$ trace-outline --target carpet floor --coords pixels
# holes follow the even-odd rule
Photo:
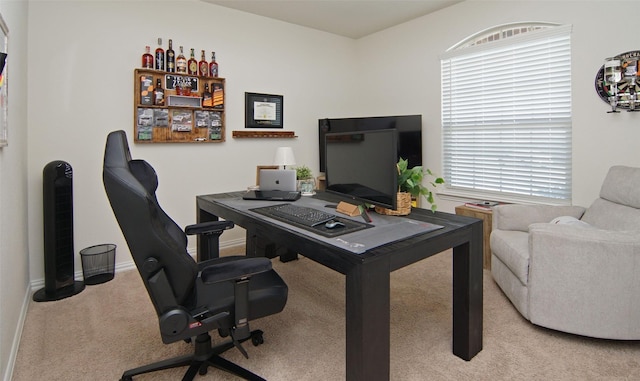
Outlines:
[[[586,338],[537,327],[522,318],[494,282],[489,271],[484,271],[484,315],[483,350],[468,363],[451,353],[452,309],[452,270],[451,250],[391,273],[391,380],[640,380],[640,341],[615,341]],[[190,344],[182,342],[165,345],[161,342],[156,315],[137,270],[119,272],[110,282],[88,287],[78,295],[55,302],[30,303],[13,373],[14,381],[51,380],[118,380],[125,370],[170,357],[193,352]],[[264,344],[256,347],[247,342],[248,360],[235,349],[225,352],[224,357],[272,381],[340,380],[345,378],[344,276],[301,256],[299,260],[283,263],[273,259],[274,268],[289,285],[289,298],[284,312],[251,322],[251,328],[264,330]],[[134,380],[180,380],[186,368],[180,368],[139,376]],[[195,377],[204,380],[234,380],[238,378],[216,369],[210,369],[207,375]],[[214,342],[220,339],[214,334]]]

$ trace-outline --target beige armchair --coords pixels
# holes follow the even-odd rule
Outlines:
[[[609,171],[601,188],[600,197],[587,209],[577,206],[521,205],[499,205],[493,211],[493,229],[490,240],[492,255],[492,277],[520,313],[534,324],[561,331],[598,338],[640,340],[640,168],[613,166]]]

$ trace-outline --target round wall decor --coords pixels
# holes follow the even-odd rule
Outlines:
[[[599,97],[613,108],[611,112],[615,112],[616,108],[636,111],[640,110],[640,101],[637,94],[640,93],[640,82],[638,66],[640,62],[640,51],[630,51],[611,58],[607,58],[597,73],[595,79],[595,89]]]

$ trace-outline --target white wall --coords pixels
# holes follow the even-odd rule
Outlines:
[[[595,94],[593,80],[605,57],[636,49],[634,34],[621,31],[613,40],[601,29],[602,17],[612,6],[607,1],[580,2],[580,12],[576,12],[576,2],[498,1],[468,1],[356,41],[193,0],[155,2],[65,1],[30,2],[29,10],[29,77],[28,174],[30,273],[31,280],[43,279],[41,201],[42,167],[52,160],[67,160],[74,168],[75,250],[105,241],[118,244],[117,262],[122,263],[131,260],[112,216],[101,183],[101,164],[104,139],[109,130],[124,129],[132,140],[133,120],[133,69],[138,66],[144,45],[155,47],[156,37],[172,38],[175,46],[217,51],[221,75],[227,79],[227,141],[222,144],[191,145],[159,144],[132,145],[133,156],[148,159],[159,170],[160,184],[158,194],[167,212],[182,226],[195,221],[194,195],[243,188],[254,181],[256,164],[269,164],[276,146],[293,145],[299,162],[317,168],[317,118],[330,117],[400,114],[422,114],[425,165],[441,174],[440,123],[440,55],[449,47],[472,34],[499,24],[522,21],[546,21],[572,24],[573,68],[574,203],[588,205],[593,201],[608,167],[614,164],[638,165],[633,143],[639,139],[638,113],[606,114],[607,107]],[[231,139],[231,131],[244,129],[244,91],[284,94],[285,130],[295,130],[299,138],[292,140],[262,139]],[[634,25],[633,14],[640,10],[640,3],[621,1],[617,25]],[[242,230],[224,234],[223,243],[242,239]],[[440,211],[452,211],[458,201],[439,200]],[[177,21],[176,14],[190,15]],[[79,257],[75,268],[81,269]]]
[[[0,377],[6,379],[11,373],[17,348],[29,293],[27,205],[27,88],[27,52],[25,48],[27,40],[27,2],[0,0],[0,12],[9,29],[9,45],[7,67],[7,82],[9,96],[8,113],[9,145],[0,149],[0,336]]]
[[[596,197],[607,168],[613,164],[639,165],[636,144],[640,140],[639,113],[606,114],[607,107],[595,94],[593,80],[605,57],[639,48],[634,27],[640,3],[627,1],[469,1],[356,41],[192,0],[160,1],[22,1],[0,0],[0,10],[11,31],[9,124],[11,145],[0,150],[0,371],[7,380],[30,282],[43,280],[42,215],[42,168],[52,160],[67,160],[74,168],[75,250],[101,242],[118,243],[118,263],[131,260],[102,188],[101,167],[105,136],[114,129],[124,129],[131,136],[133,129],[133,69],[138,66],[145,45],[155,46],[156,37],[173,38],[175,45],[217,51],[221,75],[227,79],[227,140],[224,144],[196,145],[132,145],[133,156],[149,160],[160,172],[159,196],[167,212],[183,226],[195,220],[195,195],[243,188],[253,183],[256,164],[269,164],[276,146],[293,145],[299,162],[317,168],[317,122],[318,118],[422,113],[426,166],[440,172],[440,80],[439,55],[453,44],[478,31],[503,23],[532,20],[573,24],[573,70],[574,202],[587,206]],[[244,129],[244,91],[284,94],[284,129],[297,131],[296,140],[232,140],[230,131]],[[224,236],[227,242],[243,238],[241,230]],[[453,211],[454,202],[440,202],[440,210]],[[82,269],[76,256],[76,269]]]
[[[318,169],[317,136],[317,120],[338,112],[348,112],[355,86],[351,77],[355,69],[354,40],[196,1],[70,2],[30,2],[29,15],[29,176],[29,212],[31,280],[43,279],[41,197],[42,169],[50,161],[63,159],[73,166],[75,242],[76,252],[87,246],[108,242],[117,244],[116,261],[120,263],[131,260],[104,193],[101,176],[103,152],[106,135],[112,130],[123,129],[127,132],[133,156],[149,161],[158,171],[160,184],[158,194],[163,208],[182,226],[195,222],[195,195],[243,189],[255,183],[256,164],[271,164],[276,148],[281,145],[292,145],[298,161]],[[226,78],[226,142],[221,144],[133,144],[133,70],[139,66],[145,44],[156,48],[157,37],[162,37],[166,48],[169,38],[173,39],[174,49],[183,44],[186,52],[192,47],[197,50],[216,51],[221,76]],[[244,91],[284,95],[284,129],[296,131],[298,139],[233,139],[230,131],[244,129]],[[243,239],[242,231],[235,229],[234,233],[225,233],[223,241]],[[76,269],[81,270],[79,254],[76,258]]]
[[[640,162],[637,145],[640,140],[640,113],[607,114],[609,107],[599,98],[594,89],[594,79],[605,58],[640,48],[634,28],[636,16],[640,11],[640,2],[622,1],[467,1],[359,40],[358,48],[360,91],[356,110],[373,115],[385,114],[418,113],[423,115],[423,143],[426,166],[441,174],[440,55],[450,47],[471,35],[494,26],[521,21],[542,21],[573,25],[572,38],[572,65],[573,153],[573,202],[588,207],[598,195],[604,177],[610,165],[619,164],[638,166]],[[453,211],[453,207],[461,202],[438,200],[439,210]],[[615,9],[615,21],[609,22],[608,14]]]

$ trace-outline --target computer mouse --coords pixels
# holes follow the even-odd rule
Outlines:
[[[344,227],[345,225],[344,223],[337,221],[332,220],[327,222],[326,221],[325,226],[326,228],[331,229],[338,227]]]

